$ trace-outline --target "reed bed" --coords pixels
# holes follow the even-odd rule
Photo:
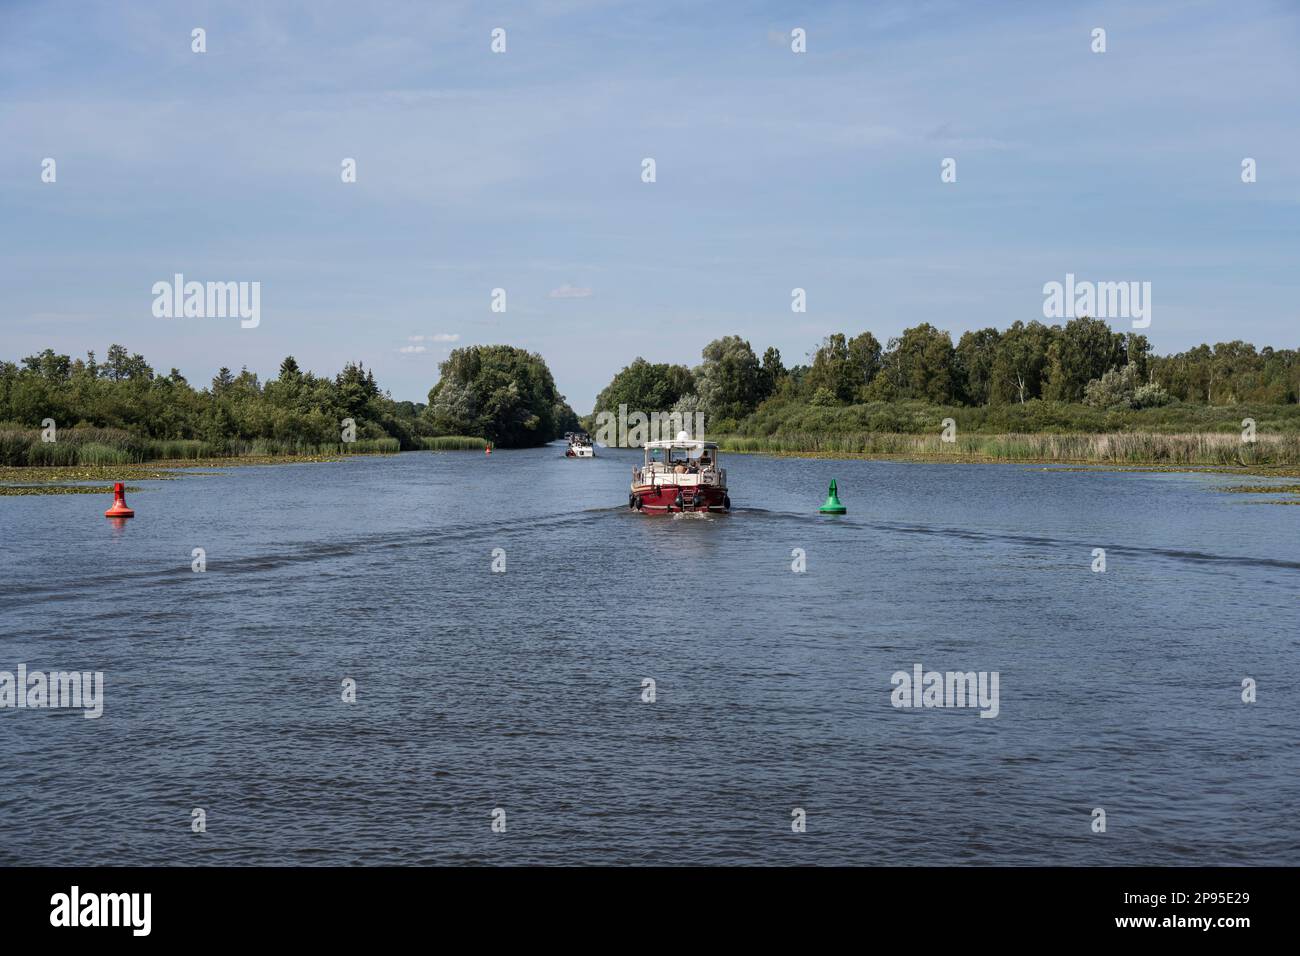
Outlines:
[[[717,439],[723,450],[756,453],[875,456],[939,459],[1184,466],[1300,466],[1300,433],[1257,434],[1255,443],[1242,442],[1239,432],[1194,432],[1020,433],[984,434],[958,433],[955,443],[944,443],[939,434],[856,430],[837,432],[787,432],[764,436],[723,435]],[[121,430],[77,427],[58,431],[57,442],[44,442],[38,429],[0,428],[0,466],[114,466],[162,460],[189,461],[226,458],[315,457],[398,453],[401,444],[397,438],[362,439],[349,443],[315,443],[271,439],[237,440],[214,443],[191,439],[143,439]],[[473,436],[418,436],[413,440],[423,450],[483,450],[488,442]]]
[[[232,441],[227,443],[225,455],[233,457],[253,456],[258,457],[283,457],[393,453],[400,451],[400,441],[395,438],[360,439],[347,443],[339,442],[317,443],[268,439],[255,439],[251,441]]]
[[[147,442],[121,430],[84,427],[63,429],[55,433],[56,441],[45,442],[39,429],[0,429],[0,466],[69,466],[81,464],[116,464],[137,463],[145,460]]]
[[[945,443],[938,434],[921,435],[886,432],[858,432],[846,434],[779,434],[765,437],[723,436],[717,439],[721,449],[740,452],[800,454],[834,454],[1046,462],[1141,464],[1205,466],[1214,465],[1300,465],[1300,435],[1258,435],[1255,443],[1245,443],[1237,433],[1160,434],[1156,433],[959,435],[954,443]]]
[[[220,456],[222,449],[207,442],[191,439],[166,439],[162,440],[150,440],[147,444],[147,460],[195,460]]]
[[[439,436],[435,437],[421,436],[414,439],[422,450],[483,450],[487,445],[486,439],[469,436]]]
[[[317,443],[269,439],[233,440],[215,443],[192,439],[143,439],[121,430],[76,427],[58,430],[55,442],[44,442],[38,429],[0,429],[0,466],[58,467],[138,464],[147,461],[171,460],[186,461],[226,458],[314,457],[393,453],[400,451],[400,442],[397,438],[359,439],[350,443]]]

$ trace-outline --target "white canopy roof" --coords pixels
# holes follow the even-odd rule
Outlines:
[[[644,447],[648,449],[654,448],[665,449],[679,448],[698,452],[707,449],[717,450],[717,443],[690,439],[687,432],[681,431],[675,440],[662,440],[645,442]]]

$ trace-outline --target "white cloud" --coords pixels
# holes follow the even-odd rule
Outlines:
[[[453,343],[459,341],[461,335],[449,333],[437,333],[428,335],[415,335],[408,337],[408,341],[414,342]]]
[[[592,291],[590,288],[574,287],[566,283],[558,288],[552,290],[549,294],[549,298],[586,298],[592,296]]]
[[[417,354],[427,352],[427,347],[423,345],[408,345],[400,348],[399,351],[404,354]]]

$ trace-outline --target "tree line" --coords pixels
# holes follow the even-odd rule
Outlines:
[[[916,400],[943,406],[993,406],[1036,401],[1086,405],[1105,409],[1154,407],[1178,402],[1204,405],[1293,404],[1300,400],[1300,353],[1292,349],[1259,348],[1239,340],[1156,357],[1145,335],[1113,332],[1106,322],[1083,316],[1062,326],[1017,322],[1002,332],[993,327],[965,332],[954,345],[951,334],[926,323],[910,328],[883,344],[868,330],[852,337],[840,332],[827,336],[811,354],[809,363],[786,368],[778,350],[769,346],[761,356],[740,336],[725,336],[706,345],[700,365],[653,364],[639,358],[619,372],[596,399],[595,411],[616,411],[619,403],[638,410],[704,411],[714,434],[731,431],[765,401],[828,407]]]
[[[637,359],[617,373],[596,399],[595,412],[619,410],[704,413],[712,433],[729,433],[764,406],[765,421],[774,427],[791,414],[865,405],[899,408],[910,402],[987,408],[1034,403],[1065,410],[1042,418],[1043,422],[1069,419],[1069,408],[1138,409],[1181,403],[1191,406],[1294,405],[1300,400],[1300,356],[1295,349],[1259,348],[1238,340],[1157,357],[1141,334],[1114,332],[1101,320],[1080,317],[1060,326],[1031,322],[965,332],[954,345],[951,335],[925,322],[882,344],[871,332],[830,334],[810,354],[808,363],[786,367],[777,348],[767,347],[760,356],[745,339],[732,334],[706,344],[696,367]],[[330,376],[302,370],[293,356],[285,357],[275,377],[263,382],[253,371],[222,368],[207,384],[195,387],[175,368],[160,374],[140,355],[114,343],[100,362],[93,351],[78,360],[49,349],[16,362],[0,361],[0,431],[38,429],[47,418],[64,427],[112,428],[142,439],[199,441],[219,454],[236,443],[263,441],[280,448],[338,445],[344,420],[351,418],[357,440],[381,441],[402,449],[419,448],[436,436],[473,436],[507,448],[542,444],[581,426],[540,355],[504,345],[456,348],[443,363],[427,404],[393,400],[359,361]],[[33,438],[24,431],[7,457],[22,456]]]
[[[245,368],[236,373],[222,367],[206,386],[195,387],[174,367],[166,375],[155,370],[143,356],[114,343],[101,362],[93,351],[78,360],[49,349],[16,362],[0,360],[0,428],[36,429],[51,418],[59,429],[82,427],[119,430],[142,439],[200,441],[218,453],[236,443],[265,441],[277,448],[338,445],[349,418],[357,440],[395,440],[402,450],[422,447],[421,438],[449,435],[477,436],[502,446],[542,444],[577,426],[577,418],[559,394],[542,356],[507,346],[474,346],[455,350],[441,366],[442,378],[430,391],[430,405],[395,400],[377,384],[373,371],[351,361],[332,377],[302,370],[293,356],[285,357],[275,378],[265,381]]]

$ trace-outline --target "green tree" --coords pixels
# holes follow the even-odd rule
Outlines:
[[[100,369],[100,374],[113,381],[119,381],[127,378],[127,369],[129,362],[129,355],[126,349],[118,344],[112,344],[106,353],[106,361]]]
[[[855,384],[849,369],[849,351],[846,336],[842,333],[835,333],[826,337],[813,355],[813,361],[804,382],[804,387],[816,400],[813,404],[823,405],[851,401]]]
[[[764,353],[761,366],[763,375],[765,397],[774,393],[779,387],[783,379],[788,375],[783,365],[780,352],[777,348],[769,346]]]
[[[814,394],[823,389],[832,396],[834,402],[847,403],[863,399],[871,382],[880,373],[882,348],[879,342],[868,330],[849,340],[843,333],[834,333],[825,339],[814,354],[813,363],[804,380],[804,387]]]
[[[995,361],[1001,341],[1001,335],[995,327],[964,332],[955,349],[955,361],[960,382],[959,391],[966,402],[973,405],[984,405],[990,402],[991,386]]]
[[[859,400],[863,395],[870,382],[878,375],[882,367],[882,345],[870,331],[864,331],[847,343],[848,359],[846,370],[849,381],[849,400]]]
[[[335,382],[339,403],[348,417],[356,418],[362,415],[372,400],[379,396],[379,390],[372,374],[368,374],[361,363],[348,362],[336,377]]]
[[[701,406],[707,416],[715,421],[737,420],[752,411],[764,397],[764,378],[759,361],[748,342],[737,336],[731,335],[712,341],[702,351],[703,362],[694,372],[695,383]]]
[[[683,365],[653,364],[640,357],[618,372],[595,399],[594,412],[606,411],[616,414],[620,405],[626,405],[629,411],[639,411],[646,414],[669,411],[686,395],[694,391],[694,379],[691,372]]]
[[[990,369],[988,402],[992,404],[1022,403],[1041,397],[1048,352],[1057,330],[1034,320],[1027,324],[1017,321],[1001,335]]]
[[[47,382],[56,384],[67,381],[71,374],[71,361],[70,356],[57,354],[51,349],[47,348],[38,355],[25,357],[22,361],[25,368]]]
[[[883,369],[889,374],[900,397],[921,399],[940,404],[953,402],[955,389],[954,364],[954,350],[950,335],[927,323],[906,330],[901,337],[890,340],[886,354],[882,358]]]
[[[566,424],[571,427],[576,418],[557,390],[550,372],[540,355],[509,346],[470,346],[454,350],[440,366],[441,378],[429,393],[428,415],[435,428],[442,433],[479,436],[503,447],[523,447],[543,444],[561,435]]]
[[[211,385],[211,390],[214,395],[219,397],[223,395],[232,387],[234,380],[233,376],[229,368],[223,366],[212,380]]]
[[[1085,386],[1092,380],[1101,377],[1107,370],[1127,364],[1124,334],[1114,333],[1104,321],[1087,317],[1070,320],[1053,340],[1049,348],[1044,397],[1050,400],[1077,402],[1082,400]]]
[[[282,361],[279,369],[278,380],[285,383],[300,383],[303,377],[302,372],[295,358],[291,355],[286,357]]]

